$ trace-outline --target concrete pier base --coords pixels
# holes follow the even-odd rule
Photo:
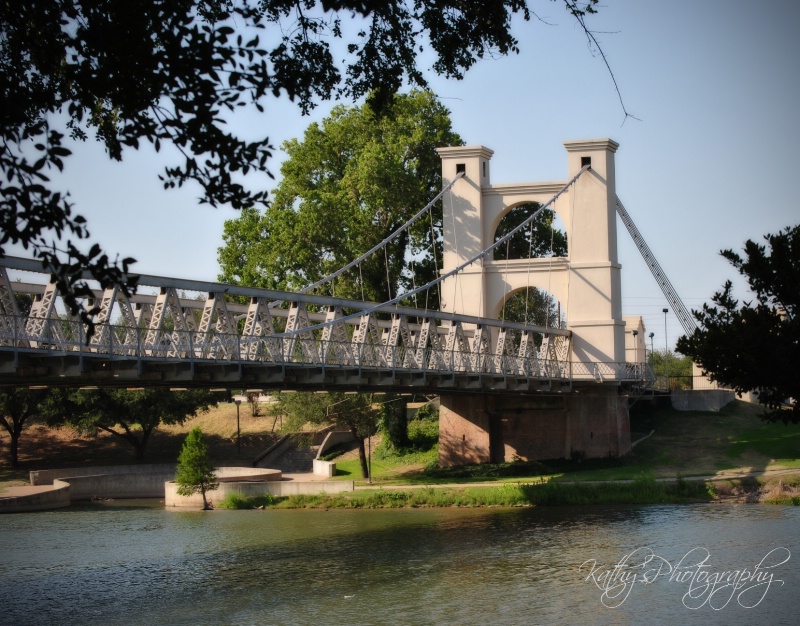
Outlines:
[[[619,388],[615,386],[588,385],[576,388],[571,394],[535,395],[454,395],[441,397],[439,459],[440,465],[449,466],[489,462],[498,463],[519,460],[527,461],[566,458],[583,459],[625,455],[631,450],[630,424],[626,397],[619,394]]]

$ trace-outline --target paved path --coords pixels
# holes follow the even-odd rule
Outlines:
[[[503,480],[484,482],[461,482],[403,485],[372,483],[365,485],[355,485],[356,490],[382,489],[389,490],[401,490],[427,488],[454,488],[499,486],[508,482]],[[703,481],[727,480],[761,476],[774,477],[791,474],[800,474],[800,469],[785,469],[783,470],[768,470],[745,472],[733,472],[713,475],[697,476],[684,476],[684,480]],[[630,483],[635,479],[620,479],[618,480],[558,480],[559,484],[574,484],[583,482],[596,483]],[[533,476],[525,478],[514,479],[514,482],[528,482],[540,479],[539,477]],[[674,482],[677,477],[662,477],[655,480],[659,482]]]
[[[0,499],[23,496],[33,495],[49,491],[54,489],[54,485],[44,485],[36,486],[26,485],[24,486],[15,486],[7,487],[5,491],[0,492]]]
[[[403,490],[427,488],[455,488],[499,486],[504,481],[490,481],[488,482],[460,482],[421,484],[385,484],[377,483],[354,486],[355,490],[372,490],[376,489],[393,490]],[[782,470],[771,470],[744,472],[732,472],[713,475],[683,477],[686,480],[724,480],[763,476],[768,477],[776,477],[784,475],[800,473],[800,469],[786,469]],[[0,499],[14,497],[32,495],[48,491],[54,488],[52,484],[40,486],[13,486],[0,493]],[[307,482],[328,480],[325,476],[309,473],[282,474],[282,481]],[[564,483],[591,482],[632,482],[632,480],[598,481],[586,481],[575,480],[571,481],[558,481]],[[655,479],[662,482],[677,480],[673,477]],[[538,477],[530,477],[531,482]]]

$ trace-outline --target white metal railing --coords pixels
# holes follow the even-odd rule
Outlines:
[[[212,363],[239,363],[273,365],[303,365],[327,368],[352,368],[393,371],[445,372],[468,375],[485,374],[547,380],[608,382],[613,381],[647,381],[653,377],[645,366],[637,364],[600,362],[586,363],[546,357],[539,349],[528,349],[528,356],[511,353],[495,354],[486,350],[478,351],[407,344],[394,345],[346,342],[322,339],[319,334],[288,342],[285,334],[246,337],[230,333],[202,333],[196,330],[163,330],[155,343],[147,343],[148,328],[108,324],[94,330],[105,338],[102,343],[87,343],[85,326],[77,320],[48,319],[35,334],[28,331],[25,317],[1,316],[0,349],[55,356],[62,354],[77,353],[88,358],[95,357],[157,361],[178,361]],[[509,342],[516,352],[519,348],[519,333],[513,333]]]

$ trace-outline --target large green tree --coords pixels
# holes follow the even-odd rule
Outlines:
[[[263,213],[253,209],[245,210],[239,218],[226,222],[219,257],[223,281],[271,288],[296,290],[319,281],[384,240],[433,199],[441,189],[441,162],[436,147],[462,144],[460,137],[452,131],[448,111],[429,91],[414,91],[406,95],[398,95],[378,113],[370,102],[358,107],[337,106],[321,124],[310,124],[302,139],[287,141],[283,147],[289,157],[281,168],[282,178],[274,193],[274,201]],[[415,281],[418,286],[434,278],[436,267],[441,265],[441,203],[414,228],[393,240],[390,245],[323,289],[338,296],[381,302],[392,298]],[[348,396],[337,414],[347,413],[345,426],[359,441],[364,473],[366,469],[363,441],[367,422],[371,433],[376,431],[370,394]],[[330,402],[339,402],[339,397],[300,393],[289,395],[281,407],[292,423],[319,423]],[[436,307],[435,294],[425,304]]]
[[[720,252],[746,279],[755,300],[741,302],[733,297],[732,282],[727,280],[721,291],[712,295],[712,304],[704,304],[702,310],[693,312],[701,327],[691,335],[679,338],[677,350],[691,357],[712,379],[741,393],[756,390],[760,403],[766,407],[765,419],[800,423],[800,408],[797,404],[800,394],[800,258],[800,224],[764,237],[766,245],[749,240],[745,243],[743,257],[730,249]],[[792,410],[781,410],[789,397],[795,400]]]
[[[270,288],[300,289],[329,275],[385,239],[434,198],[441,188],[441,163],[435,148],[463,143],[452,130],[448,110],[428,91],[413,91],[407,95],[399,95],[378,114],[370,103],[350,108],[339,106],[320,124],[310,124],[301,140],[290,140],[282,146],[289,157],[281,167],[282,179],[275,190],[273,202],[264,213],[246,209],[240,218],[226,222],[223,237],[225,246],[219,249],[221,280]],[[431,246],[430,222],[426,220],[396,239],[386,248],[335,281],[330,288],[339,296],[382,302],[394,297],[407,283],[413,260],[418,283],[434,278],[436,264]],[[440,246],[441,203],[433,211],[435,239]]]
[[[110,389],[62,391],[62,398],[49,413],[48,420],[52,423],[65,423],[85,434],[94,434],[100,431],[109,433],[133,447],[137,461],[143,460],[148,443],[154,430],[161,424],[181,424],[200,412],[205,411],[224,399],[224,394],[202,390],[171,391],[167,389],[152,388],[138,390]]]
[[[143,144],[171,147],[177,159],[160,174],[166,189],[194,183],[201,187],[200,202],[247,207],[266,201],[266,194],[243,187],[240,175],[266,170],[272,149],[266,136],[248,142],[230,131],[227,123],[242,106],[264,111],[267,98],[287,94],[305,113],[320,100],[336,97],[358,98],[370,93],[379,109],[404,83],[425,87],[425,75],[418,65],[418,53],[432,50],[432,71],[457,79],[480,58],[517,52],[518,43],[511,33],[512,17],[530,18],[526,0],[488,0],[466,3],[459,0],[302,0],[25,0],[0,0],[0,173],[0,256],[10,244],[22,244],[51,269],[70,308],[91,324],[93,310],[86,308],[79,297],[91,297],[81,271],[86,269],[106,287],[114,283],[130,286],[136,281],[128,274],[133,259],[111,260],[98,244],[88,245],[89,231],[85,219],[75,212],[67,190],[51,184],[49,172],[63,169],[71,153],[66,136],[82,141],[94,135],[112,160],[121,160],[126,150],[136,150]],[[584,22],[585,14],[594,12],[598,0],[560,0],[592,40]]]

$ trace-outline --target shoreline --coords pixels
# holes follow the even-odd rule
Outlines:
[[[671,481],[659,481],[645,477],[624,483],[620,482],[556,482],[502,483],[491,485],[443,485],[433,486],[360,488],[356,491],[334,494],[275,497],[234,497],[216,504],[215,508],[234,509],[334,509],[339,508],[360,509],[463,507],[499,507],[597,505],[631,504],[636,505],[709,503],[730,504],[765,504],[800,505],[800,488],[785,484],[780,479],[777,484],[731,485],[721,481],[693,481],[679,478]]]
[[[312,493],[287,495],[271,494],[267,491],[262,495],[244,495],[234,492],[214,503],[216,509],[334,509],[339,508],[360,509],[467,507],[503,507],[630,504],[637,505],[706,503],[733,504],[769,504],[800,505],[800,470],[777,470],[772,472],[754,472],[712,476],[657,478],[645,473],[634,479],[598,481],[594,480],[569,480],[567,475],[557,480],[544,477],[521,478],[513,481],[458,482],[427,484],[362,484],[338,493]],[[0,500],[11,506],[10,500],[41,487],[4,486],[0,491]],[[105,501],[125,500],[121,498],[101,498]]]

